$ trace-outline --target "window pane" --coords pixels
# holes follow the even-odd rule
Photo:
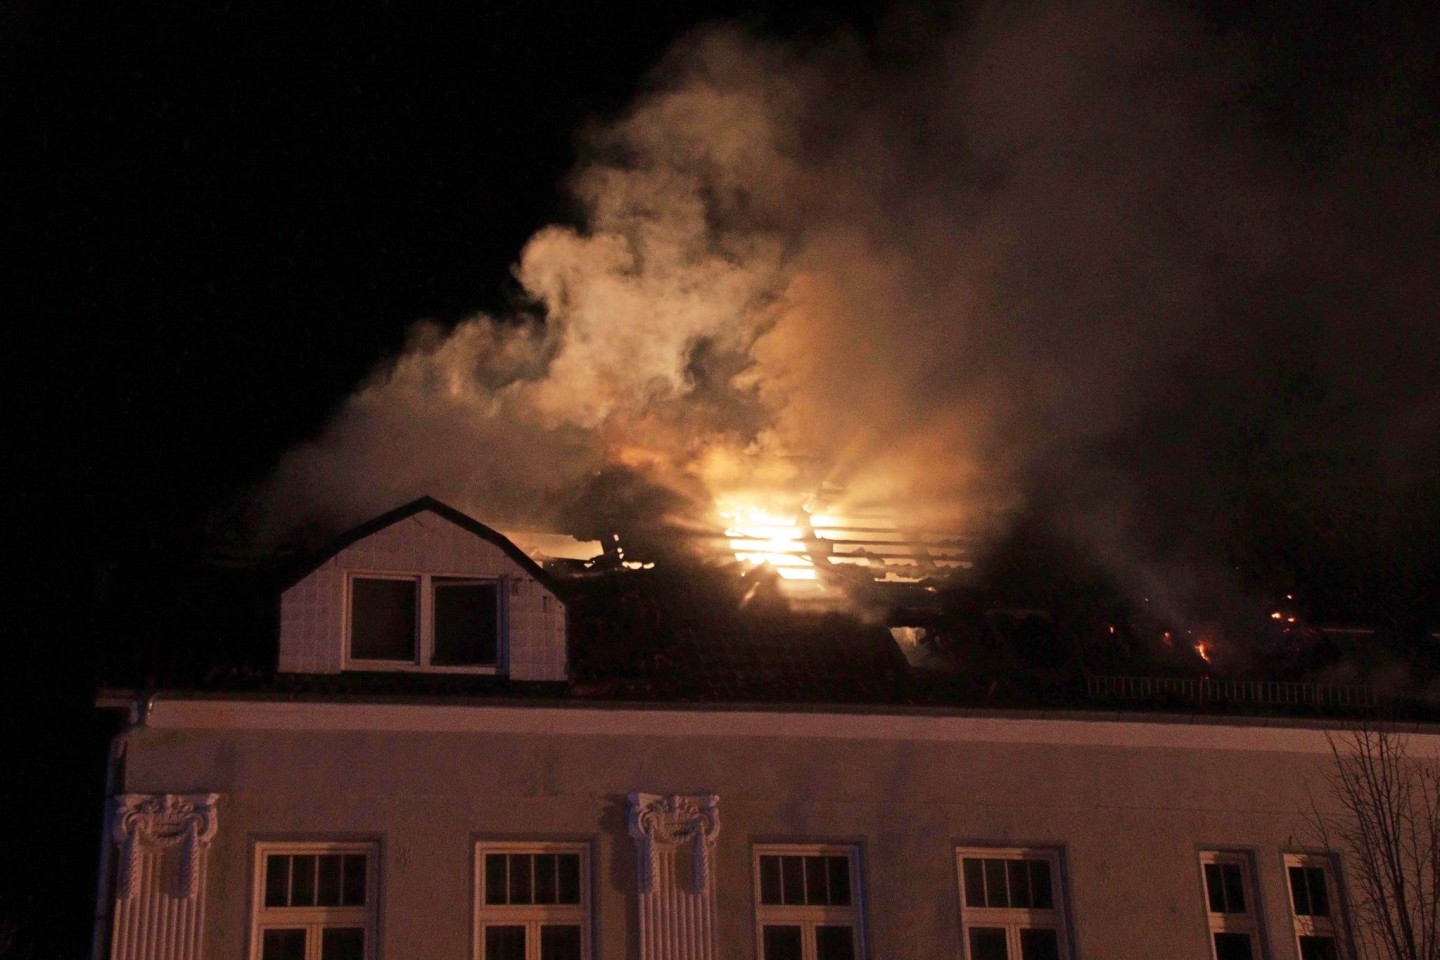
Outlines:
[[[496,905],[503,905],[508,903],[507,889],[508,863],[508,857],[504,854],[485,854],[485,903]]]
[[[1339,956],[1334,938],[1326,937],[1301,936],[1300,943],[1301,960],[1338,960]]]
[[[306,931],[302,929],[272,930],[263,931],[261,956],[263,960],[305,960]]]
[[[827,858],[829,878],[828,882],[831,905],[840,906],[849,906],[851,902],[850,873],[850,861],[848,856],[832,856]]]
[[[1020,934],[1021,952],[1022,960],[1060,960],[1058,933],[1051,929],[1035,928],[1037,929],[1021,929]]]
[[[1226,913],[1245,914],[1247,910],[1242,878],[1242,868],[1236,864],[1221,864],[1225,893]]]
[[[1051,876],[1051,865],[1048,860],[1040,859],[1028,860],[1032,901],[1032,906],[1037,909],[1054,909],[1053,886]]]
[[[849,926],[834,925],[816,927],[816,952],[817,960],[854,960],[855,954],[853,929]]]
[[[1007,960],[1006,931],[1002,929],[972,927],[969,932],[970,948],[970,960]]]
[[[764,952],[763,960],[802,960],[801,937],[801,926],[764,926],[762,935]]]
[[[581,928],[577,925],[547,925],[542,926],[540,934],[541,960],[581,960]]]
[[[563,904],[579,904],[581,887],[580,878],[580,854],[558,854],[557,902]]]
[[[316,857],[312,855],[296,855],[291,858],[292,862],[290,906],[313,906],[315,902],[315,883]]]
[[[364,960],[364,928],[327,928],[322,931],[321,944],[321,960]]]
[[[804,904],[804,886],[803,857],[797,856],[781,856],[782,904]]]
[[[450,582],[436,580],[434,584],[434,648],[432,662],[438,665],[488,665],[497,663],[498,640],[498,589],[496,583]]]
[[[493,925],[485,927],[485,960],[525,960],[525,927],[521,925]]]
[[[1329,916],[1327,889],[1325,879],[1325,871],[1321,868],[1312,867],[1305,870],[1310,897],[1311,915],[1318,916]]]
[[[971,858],[963,858],[963,869],[965,892],[965,905],[969,907],[982,908],[987,905],[984,889],[983,861]]]
[[[509,858],[509,903],[514,904],[533,904],[531,879],[532,859],[531,855],[517,854],[510,854]]]
[[[342,854],[326,854],[318,856],[317,899],[317,906],[339,906],[341,901],[341,876]]]
[[[1250,936],[1246,934],[1230,933],[1214,933],[1214,943],[1216,960],[1254,960]]]
[[[1311,909],[1304,868],[1291,865],[1288,869],[1288,874],[1293,904],[1296,915],[1301,916],[1311,916]]]
[[[1031,907],[1028,866],[1024,860],[1009,861],[1007,865],[1008,881],[1008,894],[1011,907],[1027,909]]]
[[[1207,863],[1204,868],[1208,899],[1209,911],[1213,913],[1226,913],[1225,904],[1224,887],[1219,864]]]
[[[288,897],[290,858],[285,855],[272,855],[266,856],[265,867],[265,887],[264,902],[266,907],[279,907],[288,905]]]
[[[412,580],[398,580],[367,578],[355,578],[352,582],[351,633],[351,657],[358,659],[414,661],[415,657],[415,636],[417,583]]]
[[[805,880],[806,896],[805,903],[813,905],[827,905],[829,901],[827,886],[827,872],[825,864],[825,858],[818,856],[809,856],[803,858],[806,881]]]
[[[342,883],[342,906],[358,906],[366,903],[366,856],[362,854],[345,854],[343,860]]]
[[[534,902],[542,904],[553,904],[557,902],[557,895],[556,858],[554,854],[540,854],[534,856],[534,878],[535,882],[534,897]]]
[[[987,906],[992,907],[1008,907],[1006,861],[986,858],[984,865],[987,896]]]
[[[759,858],[760,876],[760,898],[762,904],[773,905],[782,903],[781,888],[781,865],[779,856],[769,855],[764,855]]]

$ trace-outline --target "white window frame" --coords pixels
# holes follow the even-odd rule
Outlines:
[[[584,842],[512,842],[478,841],[474,849],[474,906],[473,955],[476,960],[485,960],[485,929],[490,926],[524,926],[526,930],[526,960],[540,960],[540,927],[546,924],[579,925],[581,933],[581,959],[588,960],[593,956],[592,936],[591,845]],[[556,854],[579,854],[580,887],[579,904],[488,905],[485,901],[485,870],[484,859],[486,854]]]
[[[955,864],[959,896],[962,956],[970,960],[970,931],[972,927],[1006,929],[1007,956],[1021,958],[1021,931],[1027,929],[1052,929],[1056,932],[1061,960],[1068,960],[1071,956],[1065,906],[1065,882],[1062,869],[1063,859],[1058,848],[1028,846],[1010,847],[969,846],[956,848]],[[967,907],[964,862],[966,858],[1016,861],[1025,860],[1046,860],[1050,867],[1052,909],[1000,907]]]
[[[755,845],[752,852],[752,885],[755,910],[755,958],[764,960],[764,927],[770,925],[801,926],[802,960],[817,960],[816,928],[820,926],[851,926],[856,960],[864,960],[866,953],[866,940],[863,918],[864,889],[861,874],[860,851],[858,845],[836,844],[785,844],[767,843]],[[762,856],[845,856],[849,862],[850,906],[794,905],[770,905],[761,903],[761,880],[760,865]]]
[[[1201,851],[1199,858],[1200,868],[1201,896],[1207,917],[1211,960],[1218,960],[1215,945],[1215,933],[1245,934],[1249,936],[1254,960],[1262,960],[1267,956],[1261,930],[1259,897],[1253,856],[1249,851],[1229,850]],[[1214,913],[1210,908],[1208,879],[1205,874],[1205,865],[1238,865],[1242,881],[1242,894],[1245,899],[1246,913]]]
[[[1286,895],[1294,928],[1296,956],[1300,956],[1300,938],[1305,937],[1315,937],[1328,938],[1335,941],[1338,956],[1347,956],[1342,939],[1342,925],[1339,919],[1343,906],[1340,898],[1335,861],[1332,856],[1324,854],[1285,853],[1283,859]],[[1323,873],[1329,912],[1329,916],[1302,915],[1297,912],[1290,875],[1291,867],[1298,868],[1321,869]]]
[[[482,576],[460,573],[353,569],[346,571],[343,610],[343,668],[348,670],[444,673],[487,675],[503,673],[508,658],[511,578]],[[496,660],[494,664],[466,665],[434,665],[435,581],[456,581],[479,584],[494,584],[497,593]],[[417,584],[415,655],[411,660],[381,660],[352,657],[353,586],[355,581],[368,579],[405,581]]]
[[[377,956],[379,847],[375,842],[311,842],[263,841],[255,844],[254,852],[250,923],[250,960],[261,960],[263,945],[263,932],[269,929],[306,929],[306,960],[320,960],[321,932],[327,927],[363,927],[365,931],[365,958],[372,960]],[[301,907],[266,907],[265,902],[265,881],[266,857],[272,855],[338,854],[363,854],[366,858],[366,879],[365,902],[363,906]]]

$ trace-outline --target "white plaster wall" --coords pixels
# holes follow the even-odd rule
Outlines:
[[[595,851],[597,958],[615,960],[637,956],[634,851],[626,830],[626,796],[637,791],[719,794],[722,827],[716,850],[720,956],[753,957],[752,843],[777,841],[860,843],[871,959],[918,960],[960,956],[955,846],[1032,844],[1062,848],[1076,957],[1082,960],[1208,960],[1209,952],[1198,850],[1239,847],[1254,852],[1268,960],[1295,960],[1281,858],[1308,841],[1304,813],[1328,759],[1320,749],[1245,749],[1243,731],[1227,730],[1225,748],[1196,747],[1193,735],[1176,739],[1187,746],[997,742],[736,734],[717,711],[711,735],[667,735],[669,713],[655,711],[652,733],[606,733],[605,711],[577,711],[553,733],[541,722],[527,730],[428,733],[414,730],[142,729],[131,738],[125,790],[224,793],[225,819],[212,847],[207,912],[207,958],[242,957],[247,926],[250,852],[256,838],[376,837],[383,843],[381,958],[471,956],[471,874],[474,838],[589,839]],[[593,713],[595,733],[578,732]]]
[[[337,673],[343,669],[344,645],[345,585],[348,572],[430,573],[435,575],[501,578],[507,580],[508,640],[506,651],[509,675],[519,680],[562,680],[566,679],[565,612],[557,597],[497,546],[433,513],[422,512],[389,526],[345,548],[282,594],[278,670],[288,673]]]

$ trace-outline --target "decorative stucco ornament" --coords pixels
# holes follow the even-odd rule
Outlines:
[[[631,795],[630,833],[637,845],[641,892],[648,892],[653,888],[661,847],[688,843],[692,845],[695,885],[696,891],[704,891],[709,885],[711,852],[719,832],[718,795],[666,795],[637,793]]]
[[[201,850],[214,836],[217,828],[216,809],[219,794],[123,794],[115,798],[113,839],[122,849],[122,864],[118,874],[118,899],[132,898],[138,888],[142,850],[146,847],[170,848],[181,846],[181,875],[186,899],[194,899],[198,893]]]

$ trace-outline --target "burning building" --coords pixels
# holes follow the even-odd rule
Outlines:
[[[1345,943],[1346,866],[1307,833],[1305,815],[1330,761],[1332,720],[1307,715],[1014,709],[940,702],[885,628],[813,610],[767,620],[760,582],[737,581],[724,603],[682,578],[661,581],[669,607],[649,605],[630,586],[674,573],[658,567],[559,579],[493,528],[426,498],[351,530],[290,579],[280,598],[278,653],[274,677],[245,686],[102,690],[98,704],[125,717],[112,753],[95,951],[96,958],[320,960],[442,955],[489,960],[715,960],[852,960],[950,955],[972,959],[1330,957]],[[724,535],[734,552],[819,561],[822,521],[807,529],[766,517],[738,517]],[[1054,628],[1049,612],[1007,607],[989,614],[994,632],[1041,638]],[[928,626],[895,630],[911,646],[958,628],[938,615]],[[1425,727],[1414,742],[1427,755],[1440,750],[1440,736]],[[666,641],[634,649],[648,632]]]

